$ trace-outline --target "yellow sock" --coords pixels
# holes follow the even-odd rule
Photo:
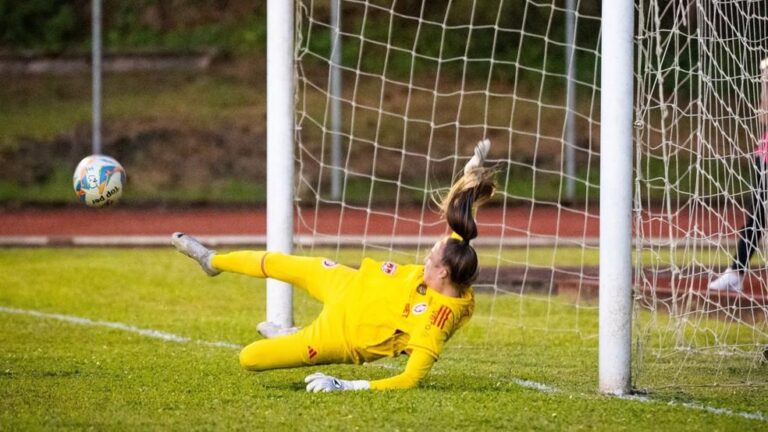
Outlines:
[[[266,277],[263,270],[263,259],[267,252],[263,251],[238,251],[224,254],[215,254],[212,259],[211,264],[217,270],[242,274],[262,278]]]

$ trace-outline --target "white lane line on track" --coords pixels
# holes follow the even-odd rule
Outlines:
[[[170,247],[170,235],[137,235],[22,235],[0,236],[0,247],[52,247],[56,246],[77,247],[121,247],[125,246],[140,247]],[[297,233],[293,238],[294,243],[301,246],[318,246],[359,245],[363,243],[372,245],[393,246],[414,246],[435,243],[441,236],[427,235],[347,235],[317,236]],[[598,245],[597,239],[592,237],[581,238],[549,237],[539,238],[519,237],[487,238],[475,239],[472,245],[496,247],[500,245],[508,247],[570,245]],[[262,246],[266,244],[266,235],[199,235],[197,239],[211,247],[227,247]]]
[[[89,319],[76,316],[43,312],[34,310],[13,308],[0,306],[0,312],[9,314],[22,315],[48,319],[53,319],[79,325],[107,328],[130,332],[147,337],[175,343],[191,343],[206,346],[233,349],[242,349],[241,345],[224,341],[209,341],[197,340],[153,329],[146,329],[123,323]],[[768,422],[768,416],[760,412],[736,412],[729,409],[712,407],[698,403],[690,402],[665,401],[637,395],[616,396],[625,400],[635,401],[645,403],[662,403],[672,406],[679,406],[689,409],[707,412],[716,415],[735,416],[757,421]],[[538,382],[517,378],[512,378],[512,382],[522,387],[545,393],[561,392],[557,388]],[[376,365],[388,369],[394,369],[393,365]]]

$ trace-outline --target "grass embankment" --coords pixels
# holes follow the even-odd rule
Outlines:
[[[215,203],[264,202],[265,185],[252,179],[263,177],[261,162],[249,168],[232,167],[232,162],[243,158],[242,148],[248,146],[252,149],[244,157],[257,162],[263,159],[263,125],[259,127],[265,108],[263,89],[226,71],[203,74],[179,72],[108,74],[104,78],[103,129],[104,152],[118,158],[126,168],[128,175],[125,202],[210,202]],[[0,202],[74,203],[71,175],[78,160],[90,153],[91,94],[89,76],[12,77],[13,84],[0,89],[0,105],[14,107],[0,112],[0,153],[4,153],[9,169],[19,171],[0,177]],[[245,168],[254,171],[251,177],[239,175]],[[221,172],[211,172],[210,166],[219,164]],[[229,150],[221,145],[223,141],[238,141],[228,145]]]
[[[260,59],[219,64],[206,73],[178,72],[106,74],[104,82],[104,151],[117,157],[126,168],[129,177],[123,202],[204,203],[263,203],[265,199],[266,124],[265,81]],[[0,111],[0,202],[74,203],[70,176],[78,160],[90,152],[91,90],[88,75],[9,77],[10,84],[0,88],[0,105],[13,108]],[[356,121],[343,124],[346,132],[353,127],[358,138],[378,142],[379,148],[355,143],[343,184],[346,204],[392,204],[396,196],[403,203],[420,203],[427,198],[423,190],[445,186],[462,161],[452,157],[457,152],[470,152],[474,140],[481,136],[467,129],[458,139],[449,127],[434,130],[430,167],[419,154],[426,154],[429,131],[368,109],[357,108],[353,114],[345,104],[344,115]],[[561,136],[563,121],[561,112],[541,111],[527,100],[535,100],[535,89],[508,84],[497,89],[517,96],[491,99],[487,115],[482,97],[442,99],[438,113],[447,118],[433,121],[449,122],[451,114],[465,123],[494,126],[489,135],[496,143],[492,156],[500,166],[498,181],[511,202],[531,201],[563,202],[565,186],[561,168],[562,144],[551,137]],[[639,167],[645,179],[640,192],[654,202],[698,189],[700,193],[736,196],[747,186],[737,181],[722,187],[700,173],[726,169],[740,172],[748,161],[702,160],[700,170],[690,170],[692,156],[678,155],[665,159],[646,156]],[[328,133],[305,119],[302,131],[305,150],[296,152],[302,159],[303,181],[298,191],[305,204],[316,199],[307,185],[320,186],[323,197],[328,199],[329,181],[327,165],[321,181],[314,162],[305,152],[327,157]],[[598,198],[599,171],[597,153],[578,152],[576,201],[594,201]],[[408,117],[419,122],[430,121],[433,100],[396,91],[381,107],[386,112],[398,112],[406,97],[411,98]],[[317,92],[305,92],[301,106],[317,121],[323,119],[326,100]],[[358,104],[376,108],[377,85],[363,81],[357,90]],[[580,135],[598,136],[583,126]],[[510,120],[510,106],[516,107]]]

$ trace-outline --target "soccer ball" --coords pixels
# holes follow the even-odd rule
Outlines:
[[[90,155],[80,161],[75,170],[73,178],[74,190],[79,201],[90,207],[103,207],[113,204],[121,197],[126,179],[125,171],[121,164],[111,157],[103,155]]]

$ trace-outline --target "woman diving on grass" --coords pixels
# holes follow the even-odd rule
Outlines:
[[[422,265],[403,265],[365,258],[358,270],[321,258],[296,256],[266,251],[238,251],[219,255],[185,233],[173,233],[172,243],[182,253],[196,260],[208,275],[215,276],[224,271],[284,281],[304,290],[324,304],[321,313],[311,324],[294,333],[255,341],[240,351],[240,364],[247,370],[258,371],[328,364],[352,363],[356,364],[407,354],[409,358],[404,371],[393,377],[377,380],[345,380],[318,373],[305,377],[307,392],[374,389],[403,389],[415,387],[425,377],[440,354],[447,340],[472,317],[474,306],[474,295],[471,286],[479,272],[477,255],[470,242],[479,235],[474,217],[476,209],[490,199],[495,192],[494,171],[482,166],[491,144],[486,139],[478,144],[463,173],[440,203],[440,210],[451,232],[435,243]],[[273,325],[262,323],[260,330],[267,336],[278,335]]]

